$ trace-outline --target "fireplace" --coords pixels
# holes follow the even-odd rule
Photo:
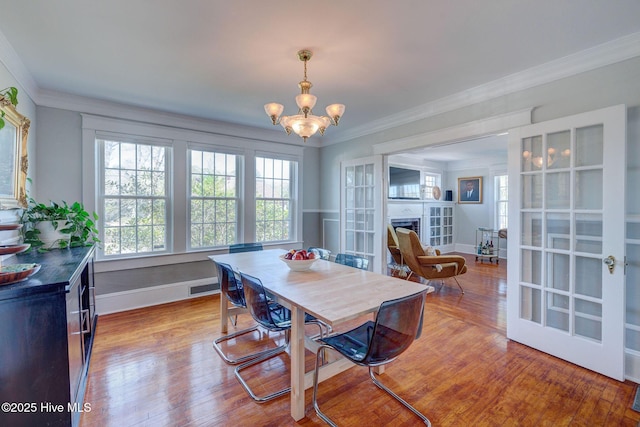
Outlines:
[[[390,220],[390,222],[394,229],[399,228],[405,228],[414,231],[420,237],[420,228],[421,218],[395,218]]]

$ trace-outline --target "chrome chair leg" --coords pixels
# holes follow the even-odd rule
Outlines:
[[[317,399],[319,370],[321,363],[321,354],[324,352],[325,348],[332,348],[327,345],[323,345],[318,348],[316,356],[316,362],[314,371],[313,396],[313,404],[316,414],[324,421],[332,427],[337,427],[337,424],[324,413],[320,410]],[[429,419],[407,402],[379,381],[375,376],[373,371],[373,367],[369,367],[369,374],[374,384],[378,387],[386,392],[391,396],[410,410],[424,422],[427,426],[431,427],[431,423]]]
[[[213,341],[213,347],[220,356],[226,363],[234,365],[246,362],[270,353],[281,348],[286,348],[286,346],[281,346],[271,349],[261,351],[247,355],[234,359],[225,354],[220,344],[240,336],[260,330],[259,326],[256,326],[235,332],[218,338]]]
[[[379,381],[375,376],[373,369],[373,367],[369,367],[369,373],[370,377],[375,385],[386,392],[410,410],[417,416],[422,419],[425,424],[430,427],[431,423],[429,419],[407,402]],[[315,404],[315,397],[314,402]]]
[[[324,421],[328,424],[333,427],[337,427],[337,425],[325,414],[320,410],[317,400],[319,369],[322,364],[324,364],[324,350],[331,347],[327,345],[321,345],[318,349],[316,354],[316,358],[313,381],[313,404],[316,414]]]
[[[235,375],[238,380],[245,390],[253,400],[259,403],[263,403],[274,399],[290,392],[290,387],[285,388],[273,393],[271,393],[265,396],[257,396],[242,377],[240,372],[245,369],[263,362],[279,355],[285,352],[288,346],[288,342],[284,347],[285,348],[280,347],[273,351],[260,357],[238,366],[235,369]]]

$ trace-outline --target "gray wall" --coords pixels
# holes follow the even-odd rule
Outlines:
[[[37,201],[45,203],[50,200],[57,201],[66,201],[70,203],[82,200],[82,121],[79,113],[60,109],[39,106],[36,110],[38,121],[38,141],[36,151],[38,159],[38,179],[33,181],[38,193]]]
[[[45,202],[49,200],[73,202],[82,201],[82,118],[80,112],[41,106],[36,109],[39,133],[36,151],[37,157],[44,160],[38,163],[38,179],[34,181],[34,186],[37,190],[37,199]],[[131,270],[96,272],[96,286],[98,295],[187,281],[210,278],[215,282],[215,270],[210,260],[165,265],[142,267]],[[305,246],[321,244],[321,221],[319,217],[320,193],[319,168],[319,149],[314,147],[305,147],[301,168],[302,184],[303,238]]]
[[[626,61],[547,84],[442,114],[382,132],[353,140],[320,148],[309,147],[305,150],[302,174],[303,178],[304,246],[320,245],[322,241],[321,231],[325,220],[337,220],[340,204],[340,161],[372,155],[375,144],[420,134],[528,107],[536,107],[533,113],[534,122],[542,121],[621,103],[633,106],[640,105],[640,58],[634,58]],[[78,112],[45,107],[38,107],[21,91],[19,111],[32,119],[29,149],[31,166],[29,175],[33,178],[35,187],[32,193],[40,200],[81,200],[81,149],[81,119]],[[187,271],[177,267],[172,270],[175,274],[166,276],[167,283],[179,280]],[[16,86],[15,79],[0,65],[0,80]],[[460,239],[467,239],[467,234],[462,216],[458,222]],[[138,287],[151,286],[157,283],[136,280],[131,286]],[[330,238],[332,246],[337,244],[333,234]],[[336,228],[335,222],[331,222],[332,229]]]

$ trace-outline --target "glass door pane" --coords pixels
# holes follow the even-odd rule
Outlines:
[[[522,138],[520,142],[520,178],[521,186],[520,241],[521,247],[520,302],[521,318],[573,335],[599,340],[602,336],[602,279],[602,248],[603,168],[602,164],[603,132],[602,125],[548,132],[538,136]]]
[[[628,283],[631,266],[625,266],[625,230],[634,232],[632,223],[625,219],[625,204],[627,200],[640,206],[624,187],[635,180],[625,180],[626,164],[636,165],[633,153],[627,155],[627,108],[621,105],[521,127],[509,132],[508,180],[515,184],[509,187],[509,230],[507,298],[507,338],[619,380],[623,380],[630,353],[625,363],[625,335],[636,351],[640,348],[640,334],[630,334],[631,328],[625,326],[625,270]],[[626,305],[627,323],[639,310],[630,310]],[[632,239],[640,239],[640,226]]]

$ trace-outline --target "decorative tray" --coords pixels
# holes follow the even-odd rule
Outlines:
[[[14,264],[0,267],[0,285],[6,285],[18,282],[26,279],[37,272],[38,272],[41,267],[41,264]]]
[[[28,244],[5,245],[0,245],[0,255],[16,254],[19,253],[23,252],[30,248],[30,244],[26,243]]]
[[[13,223],[9,224],[0,224],[0,231],[14,230],[18,230],[22,228],[23,224],[16,223]]]

